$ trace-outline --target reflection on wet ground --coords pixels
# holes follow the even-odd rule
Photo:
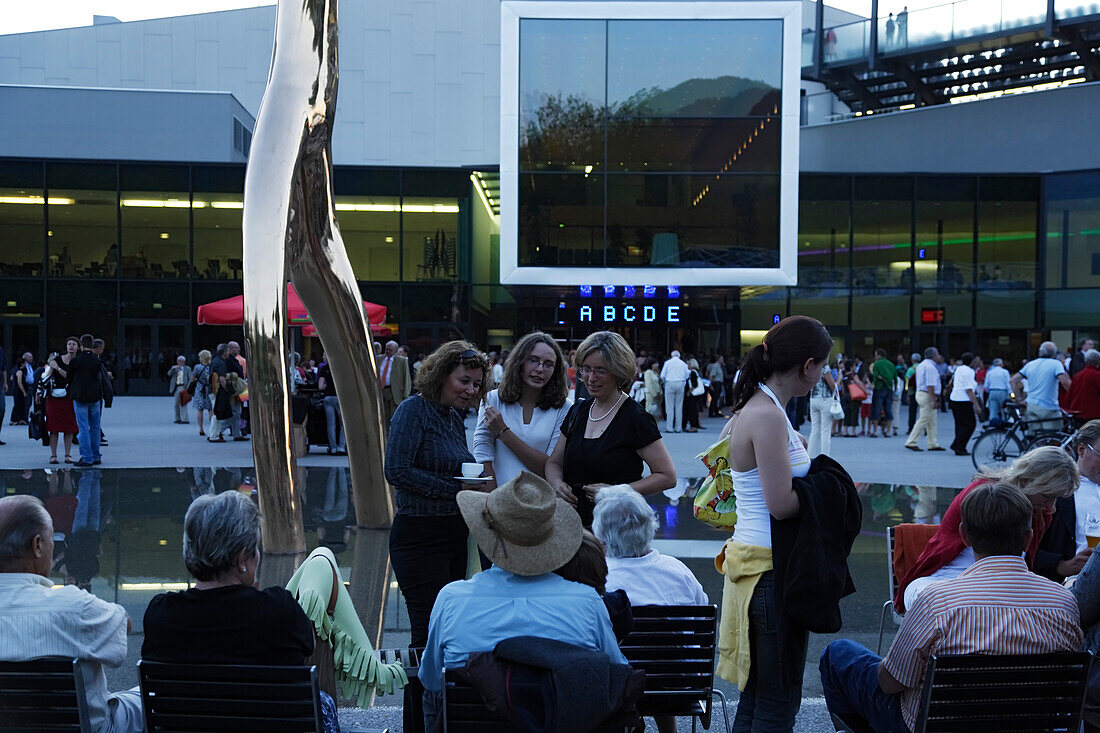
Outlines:
[[[78,584],[104,599],[124,605],[133,621],[135,634],[142,634],[142,621],[148,601],[159,592],[186,588],[190,580],[181,559],[182,521],[189,503],[200,494],[235,490],[256,496],[253,469],[201,467],[170,469],[40,469],[0,472],[0,494],[32,494],[42,499],[55,524],[54,582]],[[812,636],[805,695],[820,695],[814,659],[827,642],[836,637],[854,638],[874,648],[882,604],[887,598],[885,527],[903,522],[936,523],[960,488],[857,483],[864,507],[863,526],[848,562],[858,591],[842,601],[844,628],[838,636]],[[303,510],[307,551],[324,544],[334,552],[346,580],[385,572],[385,542],[376,536],[362,543],[372,557],[356,557],[355,511],[346,467],[305,467]],[[713,558],[728,534],[711,528],[693,519],[691,500],[701,479],[682,479],[677,487],[650,499],[659,519],[658,548],[681,559],[696,573],[713,603],[721,600],[721,577],[714,571]],[[384,648],[407,645],[408,620],[396,591],[389,596],[384,617]],[[132,638],[130,646],[134,658],[141,641]],[[125,685],[131,673],[123,668],[119,681]],[[896,630],[888,620],[888,633]]]

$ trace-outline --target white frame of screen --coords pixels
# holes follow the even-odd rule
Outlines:
[[[797,284],[797,251],[800,75],[801,67],[800,35],[802,6],[800,0],[762,0],[678,2],[644,1],[599,2],[564,0],[503,0],[501,4],[501,81],[500,168],[501,198],[500,221],[500,279],[502,284],[531,285],[634,285],[638,284],[712,286],[763,285],[787,286]],[[781,126],[779,268],[602,267],[520,267],[518,261],[519,76],[519,29],[521,18],[621,20],[706,20],[782,20]]]

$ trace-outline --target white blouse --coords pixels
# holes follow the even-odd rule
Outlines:
[[[551,455],[559,438],[561,426],[572,404],[569,398],[558,410],[534,408],[530,424],[523,423],[523,409],[520,403],[502,404],[497,390],[492,390],[487,395],[479,411],[478,420],[474,433],[472,453],[477,462],[493,461],[496,484],[499,486],[517,476],[525,467],[521,460],[501,441],[495,438],[485,419],[485,410],[489,405],[500,412],[506,424],[518,438],[528,445]]]

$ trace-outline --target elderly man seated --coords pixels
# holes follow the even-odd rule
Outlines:
[[[663,555],[651,546],[659,522],[652,509],[642,496],[628,487],[610,487],[599,492],[593,520],[593,531],[606,550],[608,571],[606,588],[608,592],[621,589],[625,591],[633,606],[650,605],[704,605],[710,602],[700,583],[689,569],[679,559]]]
[[[1081,649],[1082,639],[1077,602],[1069,590],[1054,582],[1030,572],[1021,555],[1031,540],[1033,505],[1020,489],[1006,483],[988,483],[973,488],[962,501],[960,531],[963,541],[974,550],[975,563],[959,576],[928,585],[909,610],[884,660],[857,643],[846,640],[831,642],[821,656],[820,669],[824,694],[829,711],[857,730],[872,729],[888,733],[912,731],[919,711],[921,688],[928,659],[934,654],[1034,654]]]
[[[493,492],[462,491],[457,494],[458,507],[480,549],[494,565],[469,580],[452,582],[441,590],[432,609],[427,642],[418,675],[424,687],[425,730],[431,730],[439,709],[443,684],[443,668],[461,667],[472,652],[493,650],[499,641],[519,636],[539,636],[606,653],[613,663],[627,664],[616,642],[606,607],[593,587],[566,580],[553,572],[572,559],[582,543],[582,524],[576,510],[557,497],[546,480],[525,471]]]
[[[83,659],[84,680],[92,730],[100,732],[120,733],[144,730],[140,695],[137,689],[109,694],[102,664],[117,667],[126,659],[129,618],[121,605],[106,602],[72,585],[54,589],[49,576],[53,559],[53,524],[41,501],[33,496],[17,495],[0,499],[0,660],[17,662],[52,656]]]

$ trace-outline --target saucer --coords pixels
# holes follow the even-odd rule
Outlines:
[[[493,478],[493,476],[476,477],[474,478],[459,476],[452,477],[460,482],[467,483],[480,483],[485,482]]]

